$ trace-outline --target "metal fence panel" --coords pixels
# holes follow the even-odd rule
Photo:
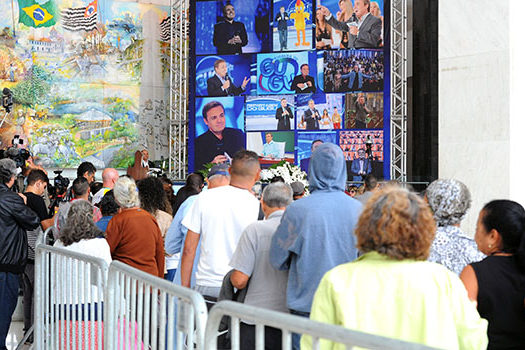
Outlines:
[[[103,315],[104,291],[106,287],[108,266],[103,259],[98,258],[43,244],[44,236],[36,246],[35,267],[35,289],[34,294],[35,316],[35,332],[34,341],[37,349],[102,349],[103,343]]]
[[[239,331],[239,325],[240,319],[252,322],[256,325],[256,349],[264,349],[264,326],[270,326],[282,330],[282,349],[291,349],[291,332],[312,336],[312,349],[319,349],[319,340],[324,339],[345,345],[348,350],[357,347],[369,349],[394,350],[437,350],[430,347],[375,335],[368,334],[352,330],[339,326],[322,323],[306,318],[251,306],[231,301],[220,301],[210,311],[206,328],[205,338],[206,350],[216,350],[219,325],[223,316],[231,316],[231,336],[232,350],[238,350],[241,341]]]
[[[185,347],[199,350],[204,348],[204,335],[207,319],[207,310],[203,297],[198,293],[190,289],[182,287],[114,260],[110,265],[108,276],[108,284],[106,296],[107,316],[105,322],[106,329],[105,336],[105,349],[121,349],[181,349]]]

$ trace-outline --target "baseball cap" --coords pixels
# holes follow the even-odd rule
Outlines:
[[[225,163],[221,163],[223,164],[217,164],[213,166],[212,167],[208,173],[208,178],[210,178],[215,175],[220,175],[229,176],[229,171],[228,173],[229,165]]]

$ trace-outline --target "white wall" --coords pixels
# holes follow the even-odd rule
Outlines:
[[[523,153],[525,150],[525,48],[523,40],[523,15],[525,12],[525,1],[521,0],[510,0],[509,31],[510,55],[510,159],[510,199],[517,201],[521,204],[525,206],[525,185],[524,181],[525,167],[525,162]]]
[[[439,178],[455,178],[465,183],[471,191],[473,199],[472,207],[462,226],[466,233],[474,234],[477,215],[484,204],[493,199],[510,197],[510,182],[511,160],[515,161],[516,153],[524,149],[512,149],[513,153],[509,156],[511,128],[509,100],[510,85],[509,24],[509,1],[467,0],[445,0],[439,2]],[[523,11],[513,13],[523,22]],[[517,34],[523,37],[522,24]],[[521,101],[525,101],[525,94],[521,94]],[[523,1],[516,0],[511,2],[518,3]]]

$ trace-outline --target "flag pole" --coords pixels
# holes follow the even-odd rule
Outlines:
[[[13,29],[13,36],[16,37],[15,23],[14,16],[14,6],[13,1],[15,0],[11,0],[12,13]]]

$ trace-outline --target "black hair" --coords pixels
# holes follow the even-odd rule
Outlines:
[[[118,212],[119,206],[116,202],[114,197],[114,193],[113,190],[111,190],[107,192],[106,193],[101,200],[98,205],[100,209],[103,216],[112,216],[116,214]]]
[[[310,146],[311,146],[310,148],[312,149],[315,143],[318,142],[324,143],[324,141],[320,139],[316,139],[314,140],[313,140]]]
[[[300,68],[301,69],[305,66],[310,66],[306,63],[305,63],[301,65]]]
[[[157,210],[168,211],[167,206],[167,196],[162,183],[160,179],[151,176],[137,182],[137,188],[138,188],[141,207],[143,209],[155,216],[157,211]]]
[[[75,197],[79,197],[85,194],[89,188],[89,184],[87,179],[82,176],[76,178],[73,182],[72,187],[72,191]]]
[[[90,162],[82,162],[77,169],[77,178],[79,178],[83,176],[86,172],[89,174],[95,173],[96,171],[96,169],[94,165]]]
[[[39,169],[33,169],[29,174],[27,178],[27,184],[29,185],[33,185],[39,180],[40,180],[45,183],[49,184],[49,179],[45,172]]]
[[[493,200],[485,205],[482,210],[483,216],[482,214],[481,223],[486,231],[488,232],[494,229],[500,234],[503,243],[502,252],[509,253],[517,253],[521,243],[523,249],[524,248],[522,243],[525,232],[525,210],[519,203],[509,200]]]
[[[96,194],[101,188],[102,190],[103,184],[102,182],[95,182],[94,180],[94,182],[90,184],[90,191],[92,194]]]
[[[212,101],[204,105],[202,112],[203,118],[207,120],[207,113],[213,108],[220,106],[223,110],[224,112],[224,107],[222,103],[218,101]]]
[[[377,185],[377,179],[374,175],[370,174],[369,174],[365,176],[364,181],[365,187],[367,190],[371,190],[375,188]]]
[[[174,216],[184,201],[189,197],[197,194],[201,192],[204,183],[204,179],[202,175],[197,173],[193,173],[188,176],[185,186],[184,186],[178,190],[173,203],[173,214]]]
[[[235,153],[232,159],[230,170],[230,173],[233,177],[234,175],[244,177],[250,177],[256,174],[256,172],[260,169],[259,158],[256,152],[242,149]]]

